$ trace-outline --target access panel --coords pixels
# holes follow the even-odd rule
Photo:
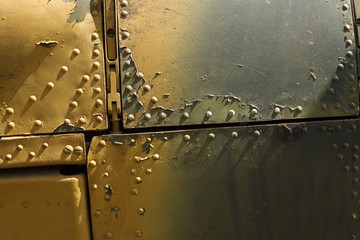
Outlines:
[[[1,34],[0,51],[0,135],[15,135],[92,130],[107,129],[107,124],[105,93],[103,39],[102,10],[101,1],[79,0],[46,0],[18,1],[5,0],[0,2],[0,30]]]
[[[181,240],[185,239],[230,240],[276,240],[281,239],[304,240],[325,239],[329,240],[354,239],[360,238],[359,207],[360,175],[359,171],[360,121],[355,120],[303,123],[208,129],[137,134],[100,136],[93,139],[88,156],[88,170],[92,225],[94,240],[107,239],[166,239]]]
[[[217,123],[264,121],[284,119],[333,117],[338,116],[350,116],[358,114],[358,95],[356,51],[352,2],[348,0],[331,0],[327,1],[309,0],[286,1],[264,0],[205,0],[201,1],[151,0],[122,0],[120,6],[119,36],[122,44],[120,49],[123,118],[125,128],[184,125]]]

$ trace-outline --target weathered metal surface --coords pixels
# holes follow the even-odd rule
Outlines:
[[[258,121],[287,119],[358,115],[358,88],[356,73],[355,43],[351,3],[349,0],[318,1],[314,0],[292,1],[271,1],[266,0],[246,1],[228,0],[224,1],[208,0],[198,1],[152,0],[123,0],[120,5],[119,35],[121,39],[121,68],[123,119],[125,128],[156,126]]]
[[[63,135],[42,136],[20,137],[9,137],[0,139],[0,168],[19,168],[26,167],[45,166],[75,164],[85,164],[86,159],[85,142],[83,134],[67,134]]]
[[[302,240],[329,239],[333,240],[346,239],[356,239],[360,236],[359,215],[359,172],[360,120],[347,120],[311,123],[286,124],[262,126],[225,128],[137,134],[100,136],[93,139],[88,156],[88,170],[92,223],[94,240],[109,238],[116,239],[134,239],[138,237],[145,239],[228,239],[265,240],[287,239]]]
[[[100,1],[79,0],[75,1],[68,0],[44,1],[14,1],[6,0],[0,2],[0,30],[1,34],[0,51],[0,96],[1,100],[0,111],[0,135],[11,135],[43,133],[50,133],[60,128],[65,124],[74,126],[83,130],[107,129],[107,122],[105,96],[106,92],[104,76],[102,11]]]
[[[86,189],[86,176],[83,174],[68,176],[61,175],[58,170],[51,170],[43,171],[36,169],[29,169],[28,171],[24,170],[10,171],[2,171],[0,175],[0,228],[2,240],[23,240],[27,239],[46,240],[50,239],[59,240],[69,239],[70,240],[90,240],[91,236],[90,223],[87,210]]]

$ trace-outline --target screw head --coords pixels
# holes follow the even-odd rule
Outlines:
[[[64,151],[63,149],[64,153],[65,153],[69,154],[73,152],[73,147],[71,145],[67,145],[64,147]]]

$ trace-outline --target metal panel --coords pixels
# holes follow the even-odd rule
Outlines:
[[[85,140],[83,134],[66,134],[64,135],[41,136],[21,137],[9,137],[0,139],[0,168],[19,168],[26,167],[43,166],[75,164],[85,164],[86,159],[85,146]]]
[[[120,239],[134,239],[138,237],[145,239],[214,239],[275,240],[280,239],[307,240],[324,239],[332,240],[347,239],[356,239],[360,236],[359,209],[359,172],[360,120],[338,121],[211,129],[124,135],[111,135],[94,138],[90,147],[88,168],[92,221],[94,240],[107,238]]]
[[[42,133],[50,133],[54,131],[62,131],[69,132],[73,131],[107,129],[105,95],[106,91],[104,78],[103,39],[102,13],[100,1],[78,0],[36,1],[14,1],[6,0],[0,2],[0,30],[1,34],[0,53],[0,95],[1,99],[0,112],[0,135],[12,135]]]
[[[349,0],[335,0],[327,1],[307,0],[291,1],[249,0],[243,1],[233,0],[219,1],[215,0],[191,1],[161,0],[157,1],[145,0],[122,1],[120,12],[121,60],[123,121],[126,128],[157,126],[256,121],[337,116],[348,116],[358,114],[358,85],[356,79],[356,71],[355,44],[351,3]]]
[[[31,171],[19,170],[21,171],[2,171],[0,177],[0,228],[2,240],[46,240],[50,239],[57,240],[91,240],[90,223],[87,210],[86,191],[86,178],[84,174],[65,176],[61,174],[56,170],[40,171],[42,170],[31,169]]]

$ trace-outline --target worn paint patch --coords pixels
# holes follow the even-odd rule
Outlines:
[[[72,10],[73,11],[69,14],[69,18],[67,20],[68,23],[76,22],[80,22],[84,20],[86,15],[89,13],[94,6],[92,6],[89,0],[77,0],[75,1],[76,5]],[[74,2],[74,0],[63,0],[67,3],[70,2]]]

